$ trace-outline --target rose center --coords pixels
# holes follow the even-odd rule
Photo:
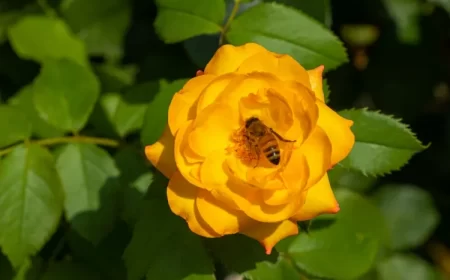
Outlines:
[[[241,128],[235,131],[231,136],[232,144],[228,148],[228,152],[233,153],[238,158],[245,164],[255,163],[258,158],[258,154],[256,152],[252,147],[249,142],[246,136],[246,131],[245,127],[241,127]]]

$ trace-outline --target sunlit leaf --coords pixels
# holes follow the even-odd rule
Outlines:
[[[124,254],[124,258],[128,272],[128,280],[138,280],[145,276],[147,280],[156,279],[165,279],[170,280],[189,279],[214,280],[212,260],[208,256],[202,243],[200,237],[189,231],[185,222],[180,218],[174,215],[167,206],[167,202],[159,199],[151,199],[145,205],[141,217],[135,226],[132,239]]]
[[[313,18],[329,27],[331,26],[331,9],[330,0],[316,0],[312,1],[292,0],[265,0],[265,2],[276,2],[288,5],[293,7],[302,11]]]
[[[408,162],[411,157],[416,153],[425,149],[425,148],[407,126],[399,121],[389,116],[376,112],[363,109],[354,109],[338,112],[344,117],[353,121],[354,123],[351,128],[355,135],[356,142],[351,152],[339,165],[351,169],[356,170],[368,175],[383,175],[399,169]]]
[[[212,34],[220,32],[222,28],[221,25],[225,15],[225,4],[224,0],[156,0],[156,4],[158,8],[158,13],[154,24],[156,31],[165,43],[176,43],[198,35],[207,34]]]
[[[99,242],[112,228],[116,219],[117,209],[119,196],[118,195],[119,187],[118,180],[119,172],[112,157],[106,151],[92,144],[81,144],[76,143],[63,146],[57,153],[57,162],[56,167],[61,178],[66,197],[64,206],[66,215],[72,227],[84,237],[95,244]]]
[[[428,239],[438,224],[439,220],[439,213],[434,205],[431,195],[421,188],[411,185],[385,185],[374,194],[374,198],[384,215],[390,230],[391,238],[391,245],[393,249],[398,250],[410,249],[420,245]]]
[[[334,69],[348,60],[345,48],[340,40],[329,30],[320,23],[300,11],[294,9],[280,4],[270,3],[257,5],[238,16],[232,23],[230,29],[226,35],[229,42],[235,45],[240,45],[249,42],[259,43],[270,50],[279,53],[285,53],[291,55],[307,69],[311,69],[324,64],[326,70]]]
[[[59,59],[66,58],[83,65],[87,65],[87,55],[82,41],[72,34],[67,25],[60,19],[43,16],[26,16],[10,27],[8,33],[11,44],[17,54],[22,58],[35,60],[39,62],[43,62],[49,59]]]
[[[86,123],[94,107],[96,101],[99,95],[100,85],[95,75],[88,69],[68,60],[54,60],[44,63],[41,72],[32,85],[34,97],[33,98],[39,116],[47,122],[66,131],[76,132],[82,129]]]
[[[26,139],[30,137],[32,132],[32,128],[31,123],[27,116],[23,111],[18,108],[14,106],[0,105],[0,131],[1,135],[0,140],[0,147],[8,146],[16,142]]]
[[[336,196],[341,209],[330,226],[317,229],[318,230],[311,229],[310,234],[299,234],[289,246],[288,253],[298,267],[303,270],[312,275],[320,277],[336,279],[354,279],[366,273],[373,265],[380,246],[382,244],[387,241],[387,229],[382,215],[378,209],[367,200],[360,196],[347,190],[336,190]]]
[[[30,256],[38,252],[49,239],[56,229],[63,209],[63,194],[60,180],[54,166],[53,156],[45,149],[36,145],[18,146],[5,158],[0,163],[0,213],[3,213],[0,217],[0,245],[3,252],[7,255],[13,266],[18,267]]]
[[[8,100],[9,103],[21,109],[27,116],[29,121],[32,125],[32,131],[34,135],[45,138],[46,137],[56,137],[64,135],[64,131],[48,123],[41,118],[38,114],[34,105],[33,100],[33,90],[31,86],[25,86],[16,94],[12,98]]]
[[[61,5],[61,11],[68,23],[85,43],[88,53],[92,55],[104,55],[110,58],[119,58],[123,52],[123,41],[130,21],[131,9],[127,0],[105,0],[101,1],[81,0],[65,0]]]

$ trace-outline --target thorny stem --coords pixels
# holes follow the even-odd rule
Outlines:
[[[114,139],[102,138],[93,137],[77,135],[75,136],[57,137],[53,138],[49,138],[40,140],[30,141],[25,141],[26,144],[35,144],[44,146],[48,146],[67,143],[86,143],[102,145],[102,146],[117,147],[120,145],[119,141],[113,140]],[[15,147],[20,144],[18,144],[5,149],[0,150],[0,157],[5,155],[13,151]]]
[[[235,17],[239,9],[240,3],[241,0],[234,0],[234,5],[229,17],[228,18],[221,32],[219,40],[219,46],[223,44],[225,34],[228,30],[231,23]]]

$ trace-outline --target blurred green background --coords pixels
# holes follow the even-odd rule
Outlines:
[[[330,28],[345,43],[350,61],[336,69],[327,72],[326,77],[331,90],[329,105],[336,110],[366,107],[402,119],[424,144],[432,143],[428,149],[415,155],[406,166],[379,179],[335,167],[330,173],[333,189],[349,189],[362,194],[375,204],[384,216],[392,236],[390,248],[379,252],[378,261],[374,261],[369,271],[357,279],[376,280],[407,280],[450,279],[450,35],[450,0],[281,0],[275,1],[301,10]],[[186,78],[193,77],[198,69],[202,69],[218,47],[219,35],[201,35],[179,43],[166,44],[157,36],[153,25],[158,11],[153,0],[93,0],[89,1],[65,0],[0,0],[0,103],[11,103],[20,94],[24,100],[28,100],[25,86],[30,84],[40,72],[40,64],[19,56],[8,39],[8,29],[25,15],[42,14],[62,17],[70,28],[87,46],[90,62],[100,82],[103,96],[84,130],[85,134],[107,137],[126,143],[125,148],[116,153],[113,149],[107,149],[113,156],[120,172],[138,166],[133,174],[125,172],[120,179],[138,190],[124,195],[130,206],[145,193],[150,182],[165,180],[149,172],[150,168],[137,151],[142,151],[142,144],[148,144],[157,139],[158,134],[149,134],[152,124],[145,124],[147,105],[155,96],[139,93],[152,92],[172,92],[178,89]],[[77,234],[67,234],[67,223],[63,221],[54,235],[34,259],[13,279],[70,279],[83,279],[124,279],[121,257],[132,236],[132,226],[122,226],[134,223],[141,208],[129,207],[122,213],[123,218],[104,242],[95,249]],[[249,271],[244,262],[254,263],[264,257],[256,256],[239,258],[225,250],[227,242],[236,248],[240,241],[230,237],[222,244],[210,244],[218,253],[217,259],[234,264],[232,271]],[[246,276],[255,279],[298,279],[284,264],[274,267],[264,264]],[[50,31],[42,27],[25,36],[37,36],[53,51],[76,51],[75,44],[55,46],[46,36]],[[326,272],[326,262],[310,264],[303,260],[301,270],[303,279],[313,279],[318,265],[320,273],[331,275],[338,272]],[[125,93],[122,98],[125,104],[115,116],[115,123],[108,122],[108,107],[119,99],[117,92]],[[0,255],[0,280],[12,280],[13,270],[5,257]],[[223,279],[230,271],[230,266],[216,263],[216,279]],[[61,133],[40,123],[40,135],[57,136]],[[263,1],[242,1],[238,15]],[[369,209],[355,219],[363,223],[365,218],[371,224]],[[339,258],[339,253],[325,250],[317,258],[322,259],[329,254]],[[356,205],[361,202],[344,192],[340,194]],[[168,101],[155,98],[153,109]],[[226,0],[228,18],[234,2]],[[60,261],[57,267],[45,264]],[[140,129],[146,125],[151,126],[140,133]],[[284,243],[276,247],[282,252]],[[69,260],[77,260],[76,266]],[[136,255],[136,259],[147,257]]]

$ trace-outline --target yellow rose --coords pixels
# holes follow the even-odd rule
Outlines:
[[[197,234],[206,237],[218,237],[239,232],[256,239],[262,243],[268,254],[279,240],[298,233],[297,221],[309,220],[322,213],[335,213],[340,210],[331,188],[327,174],[329,169],[347,156],[354,144],[354,136],[350,129],[353,122],[340,116],[325,104],[322,83],[323,66],[307,71],[289,55],[282,55],[270,52],[258,44],[249,43],[238,47],[227,45],[220,47],[204,70],[197,73],[197,77],[191,79],[174,96],[169,107],[167,128],[158,142],[145,148],[146,155],[156,168],[170,179],[167,189],[168,202],[172,211],[186,220],[191,230]],[[276,142],[271,138],[268,146],[261,138],[249,137],[245,124],[251,118],[266,126],[265,137],[275,136]],[[281,151],[278,165],[276,159],[271,163],[262,150],[269,147],[268,154],[271,158],[277,150]]]

